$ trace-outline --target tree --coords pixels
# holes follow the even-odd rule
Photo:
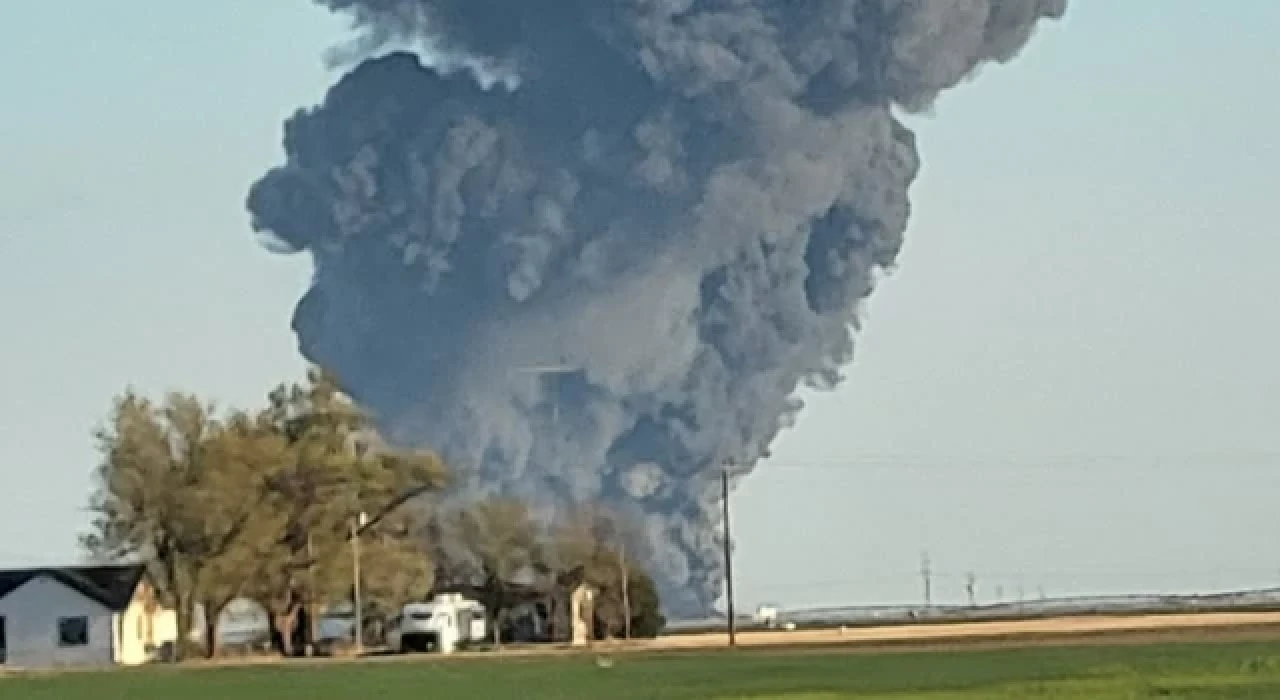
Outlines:
[[[501,631],[509,611],[523,600],[520,583],[522,578],[535,585],[546,570],[541,533],[525,504],[512,499],[496,498],[459,509],[443,517],[437,524],[434,535],[441,542],[454,548],[447,565],[451,570],[449,583],[466,587],[474,592],[486,609],[495,645],[501,646]]]
[[[365,622],[388,617],[401,605],[407,601],[424,599],[430,592],[434,583],[434,567],[430,556],[424,552],[421,536],[420,516],[412,512],[399,512],[388,516],[359,532],[361,555],[360,573],[362,618]],[[342,598],[354,602],[354,583],[355,575],[353,543],[348,540],[344,551],[320,561],[318,580],[332,582],[325,594],[332,599]]]
[[[636,570],[631,573],[629,588],[631,593],[630,618],[631,634],[633,638],[656,638],[666,626],[666,620],[661,611],[661,601],[654,581],[646,572]]]
[[[224,469],[214,474],[208,485],[210,491],[219,495],[215,499],[224,505],[231,498],[238,499],[232,506],[239,530],[219,554],[209,557],[205,563],[208,573],[197,593],[196,600],[204,610],[204,635],[206,655],[211,658],[219,654],[218,623],[222,613],[231,602],[245,593],[250,583],[244,575],[271,552],[263,543],[282,528],[284,508],[277,495],[267,487],[277,473],[288,461],[286,444],[273,432],[262,414],[254,417],[239,411],[228,419],[211,441],[210,452],[220,464],[237,465],[232,469]]]
[[[572,583],[583,582],[594,588],[597,593],[594,605],[596,635],[610,637],[655,636],[665,624],[654,583],[639,564],[646,551],[644,540],[638,530],[618,515],[597,507],[579,508],[562,519],[552,533],[552,561],[561,578]]]
[[[275,644],[282,653],[293,654],[298,643],[314,638],[309,629],[298,624],[303,616],[314,624],[317,605],[351,595],[350,538],[359,513],[373,515],[364,532],[372,533],[370,557],[375,594],[395,595],[431,585],[429,577],[413,575],[430,571],[424,551],[408,535],[394,533],[406,526],[399,511],[402,505],[444,484],[444,467],[438,458],[430,452],[395,450],[381,443],[367,415],[339,391],[335,378],[313,368],[304,383],[278,387],[270,394],[266,420],[288,448],[284,466],[275,472],[266,486],[283,510],[278,529],[261,544],[266,553],[253,573],[250,594],[269,612]],[[411,563],[416,556],[422,561],[395,580],[394,569],[378,569]]]
[[[250,596],[268,610],[279,649],[287,653],[312,636],[298,623],[302,615],[314,621],[316,604],[349,597],[353,581],[348,548],[357,513],[374,516],[360,536],[368,541],[368,584],[374,601],[419,594],[431,586],[430,568],[411,517],[400,507],[444,483],[444,467],[430,452],[394,450],[380,442],[367,416],[339,392],[332,376],[314,369],[303,384],[279,387],[270,394],[267,409],[257,414],[234,411],[221,420],[211,405],[191,396],[171,393],[161,406],[128,391],[115,401],[106,426],[95,434],[102,459],[96,472],[98,487],[90,502],[96,517],[82,544],[96,557],[116,561],[130,559],[144,561],[163,602],[176,610],[182,641],[190,631],[196,606],[204,607],[206,654],[217,654],[217,622],[222,611],[237,596]]]
[[[114,401],[106,426],[94,433],[101,461],[96,471],[97,488],[89,505],[95,516],[90,533],[82,537],[82,544],[94,557],[113,561],[138,560],[146,563],[148,574],[162,602],[176,611],[179,635],[177,654],[184,655],[186,636],[190,631],[196,603],[205,603],[209,654],[216,653],[216,619],[237,584],[235,560],[245,554],[238,546],[254,538],[262,528],[271,528],[270,518],[262,519],[267,491],[262,487],[283,454],[284,444],[245,413],[233,413],[224,421],[217,420],[213,406],[189,395],[171,393],[160,406],[128,390]]]

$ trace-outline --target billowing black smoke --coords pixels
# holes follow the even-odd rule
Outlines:
[[[585,501],[609,503],[644,523],[653,544],[652,562],[671,613],[704,613],[719,594],[722,569],[717,551],[718,473],[727,461],[745,473],[799,410],[799,386],[832,387],[851,358],[859,303],[872,292],[877,272],[894,264],[909,214],[908,189],[920,165],[913,138],[892,109],[920,110],[985,62],[1012,59],[1041,19],[1061,17],[1067,0],[317,0],[332,10],[350,13],[362,32],[356,48],[373,54],[332,88],[322,106],[296,114],[285,126],[286,163],[254,184],[248,202],[256,228],[315,258],[315,282],[296,309],[294,324],[305,356],[336,371],[351,394],[375,411],[391,439],[434,446],[470,476],[458,495],[516,494],[547,510]]]

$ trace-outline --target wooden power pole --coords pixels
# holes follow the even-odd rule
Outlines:
[[[631,622],[632,616],[629,592],[629,569],[627,564],[625,542],[620,539],[618,546],[618,559],[620,578],[621,592],[624,620],[624,640],[630,640],[631,636]]]
[[[931,565],[928,553],[924,552],[921,557],[921,574],[923,583],[924,603],[926,609],[930,609],[932,605],[932,572]]]
[[[722,501],[724,525],[724,558],[726,577],[726,599],[729,646],[736,647],[736,628],[732,560],[732,541],[730,519],[729,488],[729,476],[728,465],[722,470]]]

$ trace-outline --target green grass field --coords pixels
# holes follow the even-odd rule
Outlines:
[[[1157,698],[1192,700],[1280,699],[1280,643],[1220,643],[1144,646],[1033,648],[1011,650],[872,654],[868,653],[760,651],[615,657],[612,668],[598,668],[591,656],[489,660],[462,660],[214,669],[161,668],[103,673],[73,673],[55,676],[0,678],[0,700],[314,700],[456,698],[468,700],[671,699],[835,700],[842,698],[961,700],[1039,699],[1122,700]]]

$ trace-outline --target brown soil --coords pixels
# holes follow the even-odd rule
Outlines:
[[[1143,641],[1161,640],[1168,641],[1215,637],[1280,639],[1280,612],[1250,612],[1246,613],[1220,613],[1047,618],[1034,620],[905,625],[849,628],[755,631],[737,633],[737,645],[741,647],[778,647],[783,646],[816,647],[838,645],[876,648],[953,646],[999,642],[1001,646],[1030,642],[1068,642],[1074,638],[1095,641],[1100,639],[1122,641],[1133,638]],[[664,637],[628,644],[629,648],[654,650],[703,649],[728,646],[726,632]]]

